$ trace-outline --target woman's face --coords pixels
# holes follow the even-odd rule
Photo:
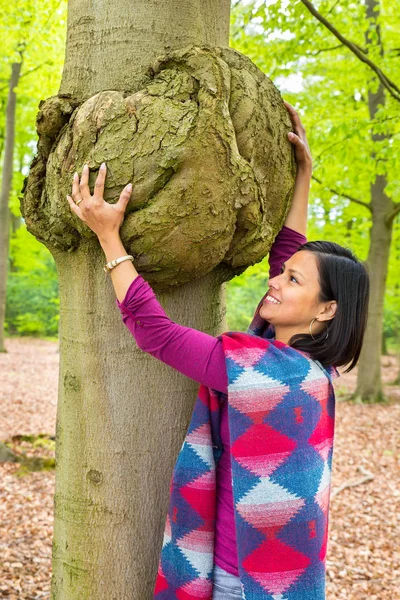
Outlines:
[[[295,253],[283,265],[281,273],[268,281],[269,289],[267,294],[259,311],[260,316],[274,325],[277,340],[287,343],[291,336],[300,333],[309,333],[310,322],[316,317],[319,321],[325,321],[334,316],[335,308],[335,302],[320,302],[319,298],[320,288],[317,260],[313,253],[303,250]],[[314,322],[312,329],[313,335],[325,329],[325,323]]]

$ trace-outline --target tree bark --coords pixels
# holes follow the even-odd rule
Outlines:
[[[92,239],[73,253],[53,250],[59,275],[60,297],[60,365],[57,422],[55,514],[53,552],[52,598],[58,600],[97,600],[104,597],[117,600],[152,599],[168,503],[170,480],[174,464],[190,420],[198,385],[138,349],[132,337],[122,324],[111,283],[103,271],[104,256],[96,240]],[[156,56],[190,43],[228,45],[229,2],[119,2],[107,2],[105,10],[89,14],[89,3],[74,0],[70,2],[66,59],[60,94],[86,99],[103,90],[136,91],[145,84],[148,67]],[[168,292],[156,293],[170,319],[216,336],[226,329],[224,289],[216,272],[207,275]]]
[[[102,268],[104,258],[97,244],[92,243],[75,254],[65,253],[56,256],[60,290],[60,337],[61,349],[56,439],[56,479],[53,553],[52,598],[59,600],[80,600],[106,598],[112,600],[151,599],[153,591],[168,504],[169,485],[174,463],[183,441],[197,393],[198,384],[141,351],[126,328],[122,326],[119,312],[115,307],[115,293]],[[175,321],[214,335],[226,330],[224,293],[215,274],[211,274],[169,292],[156,294],[168,315]]]
[[[358,368],[357,388],[355,394],[356,399],[360,401],[380,401],[384,398],[381,374],[381,343],[383,331],[383,321],[384,299],[393,226],[393,219],[388,218],[393,209],[394,204],[385,192],[387,181],[386,175],[377,175],[375,180],[371,185],[371,200],[372,226],[370,232],[370,243],[367,261],[367,265],[370,275],[370,296],[368,322]],[[374,44],[378,44],[381,57],[384,53],[378,21],[380,4],[378,0],[366,0],[366,14],[370,24],[366,36],[367,48]],[[378,109],[385,104],[385,93],[383,87],[380,83],[377,92],[368,91],[368,105],[371,122],[375,117]],[[382,134],[372,134],[373,143],[382,142],[390,137]],[[375,152],[371,159],[376,160]],[[375,34],[377,38],[373,36],[371,41],[371,34]]]
[[[0,352],[7,352],[4,343],[4,331],[6,304],[6,296],[8,265],[9,243],[10,232],[9,199],[12,185],[13,163],[15,128],[16,95],[14,91],[18,84],[21,70],[22,62],[12,64],[6,112],[5,144],[0,197]]]
[[[264,257],[283,223],[292,194],[295,171],[293,154],[287,135],[291,125],[278,91],[251,62],[228,48],[229,0],[101,1],[71,0],[69,6],[66,62],[59,96],[44,103],[38,117],[39,149],[26,184],[21,210],[28,229],[53,252],[59,276],[60,302],[60,362],[56,441],[56,479],[53,552],[52,600],[148,600],[152,598],[167,511],[172,470],[190,420],[199,385],[140,351],[121,320],[111,282],[102,269],[105,260],[96,236],[71,213],[64,196],[71,188],[72,174],[87,161],[91,169],[91,183],[102,160],[108,163],[105,200],[115,201],[126,182],[133,181],[133,192],[120,235],[139,272],[151,283],[170,319],[214,336],[226,330],[223,283]],[[181,48],[190,44],[224,47],[220,48]],[[167,58],[153,60],[167,51]]]
[[[70,94],[81,99],[90,97],[100,91],[111,89],[125,92],[140,90],[148,81],[148,70],[155,58],[168,52],[192,45],[229,46],[229,28],[230,0],[170,0],[161,2],[157,0],[120,0],[116,2],[99,2],[94,4],[89,0],[69,0],[66,56],[60,91],[60,95]]]

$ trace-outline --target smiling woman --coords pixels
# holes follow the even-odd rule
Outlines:
[[[260,310],[260,316],[275,326],[276,339],[285,343],[289,343],[290,338],[297,333],[308,333],[311,320],[324,321],[335,316],[336,302],[322,303],[319,298],[319,279],[316,258],[309,252],[297,252],[283,265],[281,274],[269,280],[269,290],[264,303]],[[314,330],[318,333],[323,330],[323,326],[317,326]],[[272,302],[268,301],[271,296]]]
[[[259,311],[260,316],[274,326],[276,339],[293,347],[310,353],[310,356],[324,364],[339,366],[350,364],[348,370],[354,367],[359,356],[366,326],[369,292],[369,278],[365,267],[349,250],[331,242],[319,241],[305,243],[282,267],[281,274],[269,280],[269,289]]]
[[[355,365],[361,348],[366,322],[369,287],[368,273],[349,250],[329,241],[305,242],[308,196],[311,173],[311,158],[304,129],[295,110],[286,104],[295,132],[288,135],[294,147],[298,169],[292,203],[284,225],[271,248],[269,289],[259,303],[247,333],[227,332],[217,338],[171,321],[158,302],[152,289],[129,260],[109,267],[123,321],[134,337],[139,348],[201,384],[187,435],[177,459],[170,486],[170,501],[153,597],[163,600],[204,598],[210,600],[250,597],[257,600],[265,597],[316,600],[325,599],[325,561],[327,546],[329,497],[333,447],[335,403],[332,381],[338,374],[336,367],[350,363],[349,370]],[[102,169],[94,197],[90,197],[87,168],[79,184],[75,177],[70,209],[95,231],[109,261],[128,254],[116,233],[131,190],[125,190],[118,205],[107,208],[101,194],[105,173]]]

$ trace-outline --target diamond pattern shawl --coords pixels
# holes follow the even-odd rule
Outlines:
[[[239,572],[243,600],[324,600],[329,504],[334,428],[335,403],[332,380],[338,374],[335,368],[326,369],[303,353],[273,339],[273,330],[258,314],[261,300],[247,333],[228,332],[221,335],[225,356],[228,379],[228,395],[200,385],[189,427],[174,468],[170,485],[170,499],[154,591],[155,600],[212,600],[214,534],[216,511],[216,465],[222,452],[220,433],[220,407],[222,399],[228,400],[228,417],[231,445],[232,480]]]

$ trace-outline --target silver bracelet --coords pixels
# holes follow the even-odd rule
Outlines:
[[[113,260],[107,263],[103,268],[106,273],[110,272],[114,267],[123,262],[127,260],[129,260],[133,261],[133,256],[131,255],[126,255]]]

